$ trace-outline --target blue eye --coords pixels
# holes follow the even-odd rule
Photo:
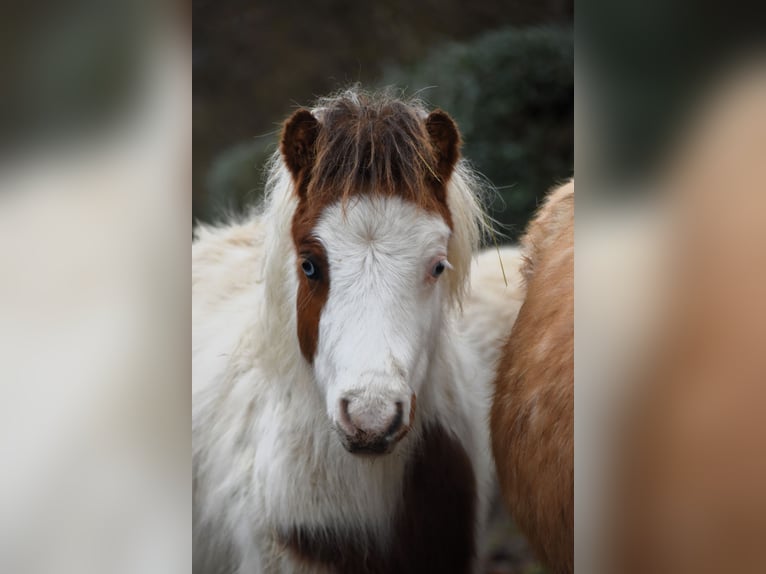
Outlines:
[[[316,279],[318,275],[318,272],[316,267],[312,261],[308,259],[304,259],[301,264],[302,269],[307,278]]]
[[[433,277],[437,277],[441,275],[444,271],[446,268],[445,262],[443,260],[436,263],[436,264],[433,268],[431,273]]]

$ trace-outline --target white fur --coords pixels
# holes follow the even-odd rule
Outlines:
[[[315,370],[302,358],[296,335],[296,257],[289,228],[296,203],[289,174],[277,157],[272,167],[264,213],[241,223],[218,229],[199,228],[193,248],[193,390],[192,421],[193,439],[195,572],[305,572],[274,543],[276,529],[293,525],[346,525],[350,531],[372,530],[383,543],[389,538],[392,514],[400,497],[405,463],[426,422],[436,420],[462,443],[474,464],[482,517],[492,476],[487,429],[488,398],[499,339],[510,327],[521,300],[515,287],[507,290],[507,297],[463,300],[479,230],[479,210],[468,171],[460,165],[451,179],[448,194],[454,229],[450,237],[443,221],[396,200],[351,202],[344,217],[339,207],[327,209],[316,230],[326,247],[331,268],[331,293],[322,315]],[[418,393],[414,428],[389,455],[363,460],[345,451],[332,427],[338,395],[360,389],[361,384],[389,397]],[[428,262],[445,249],[452,268],[435,285],[425,282]],[[473,310],[484,327],[474,328],[469,324]],[[484,282],[497,285],[503,278],[496,272]],[[505,271],[517,282],[516,261]],[[460,304],[465,303],[465,319],[459,315]]]

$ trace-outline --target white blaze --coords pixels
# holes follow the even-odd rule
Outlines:
[[[417,394],[425,378],[441,322],[442,309],[446,302],[446,282],[430,277],[434,261],[446,256],[450,230],[440,215],[427,212],[400,198],[361,197],[350,200],[345,207],[337,203],[325,209],[314,231],[326,249],[329,267],[329,295],[321,313],[318,342],[314,365],[317,382],[325,395],[328,413],[336,426],[344,426],[339,406],[342,399],[349,400],[349,415],[367,429],[380,429],[396,412],[396,402],[403,404],[404,424],[408,424],[412,395]]]

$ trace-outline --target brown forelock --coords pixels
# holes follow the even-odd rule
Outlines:
[[[321,311],[328,297],[330,280],[326,255],[321,244],[312,234],[317,221],[325,207],[339,202],[344,205],[355,196],[366,195],[401,198],[428,212],[440,214],[451,229],[452,219],[447,203],[447,184],[459,158],[460,136],[452,119],[444,112],[438,110],[425,117],[421,108],[414,104],[382,95],[347,94],[322,100],[316,117],[306,109],[297,110],[284,124],[280,148],[285,162],[292,175],[299,201],[292,223],[292,233],[300,267],[302,253],[311,253],[321,264],[322,279],[316,282],[308,280],[298,267],[298,335],[302,354],[311,363],[317,346]]]
[[[524,245],[535,247],[528,251],[527,295],[506,344],[499,364],[491,413],[492,446],[503,496],[512,514],[538,556],[554,573],[571,573],[573,569],[573,440],[573,366],[574,330],[573,275],[574,271],[573,194],[565,190],[553,195],[530,225]]]
[[[428,427],[408,464],[402,498],[397,509],[392,509],[393,541],[385,549],[372,532],[358,531],[342,525],[327,525],[321,530],[295,526],[280,533],[279,540],[295,558],[306,563],[308,567],[324,567],[335,574],[420,574],[434,572],[442,574],[469,574],[475,554],[476,502],[476,480],[470,460],[461,443],[439,426]]]
[[[361,95],[356,98],[339,98],[328,102],[321,114],[321,128],[316,141],[316,159],[307,191],[310,199],[326,205],[340,200],[344,202],[357,194],[369,194],[399,197],[416,205],[427,211],[441,214],[451,228],[451,219],[446,200],[446,184],[453,166],[441,175],[439,171],[439,141],[433,143],[426,128],[426,121],[413,106],[399,100]]]

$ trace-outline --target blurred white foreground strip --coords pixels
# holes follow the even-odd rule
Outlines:
[[[189,350],[190,310],[188,243],[191,219],[188,181],[191,135],[191,68],[187,41],[176,30],[157,25],[145,39],[146,56],[138,97],[115,124],[88,137],[5,161],[0,167],[0,455],[0,573],[187,573],[191,565],[191,516]]]

